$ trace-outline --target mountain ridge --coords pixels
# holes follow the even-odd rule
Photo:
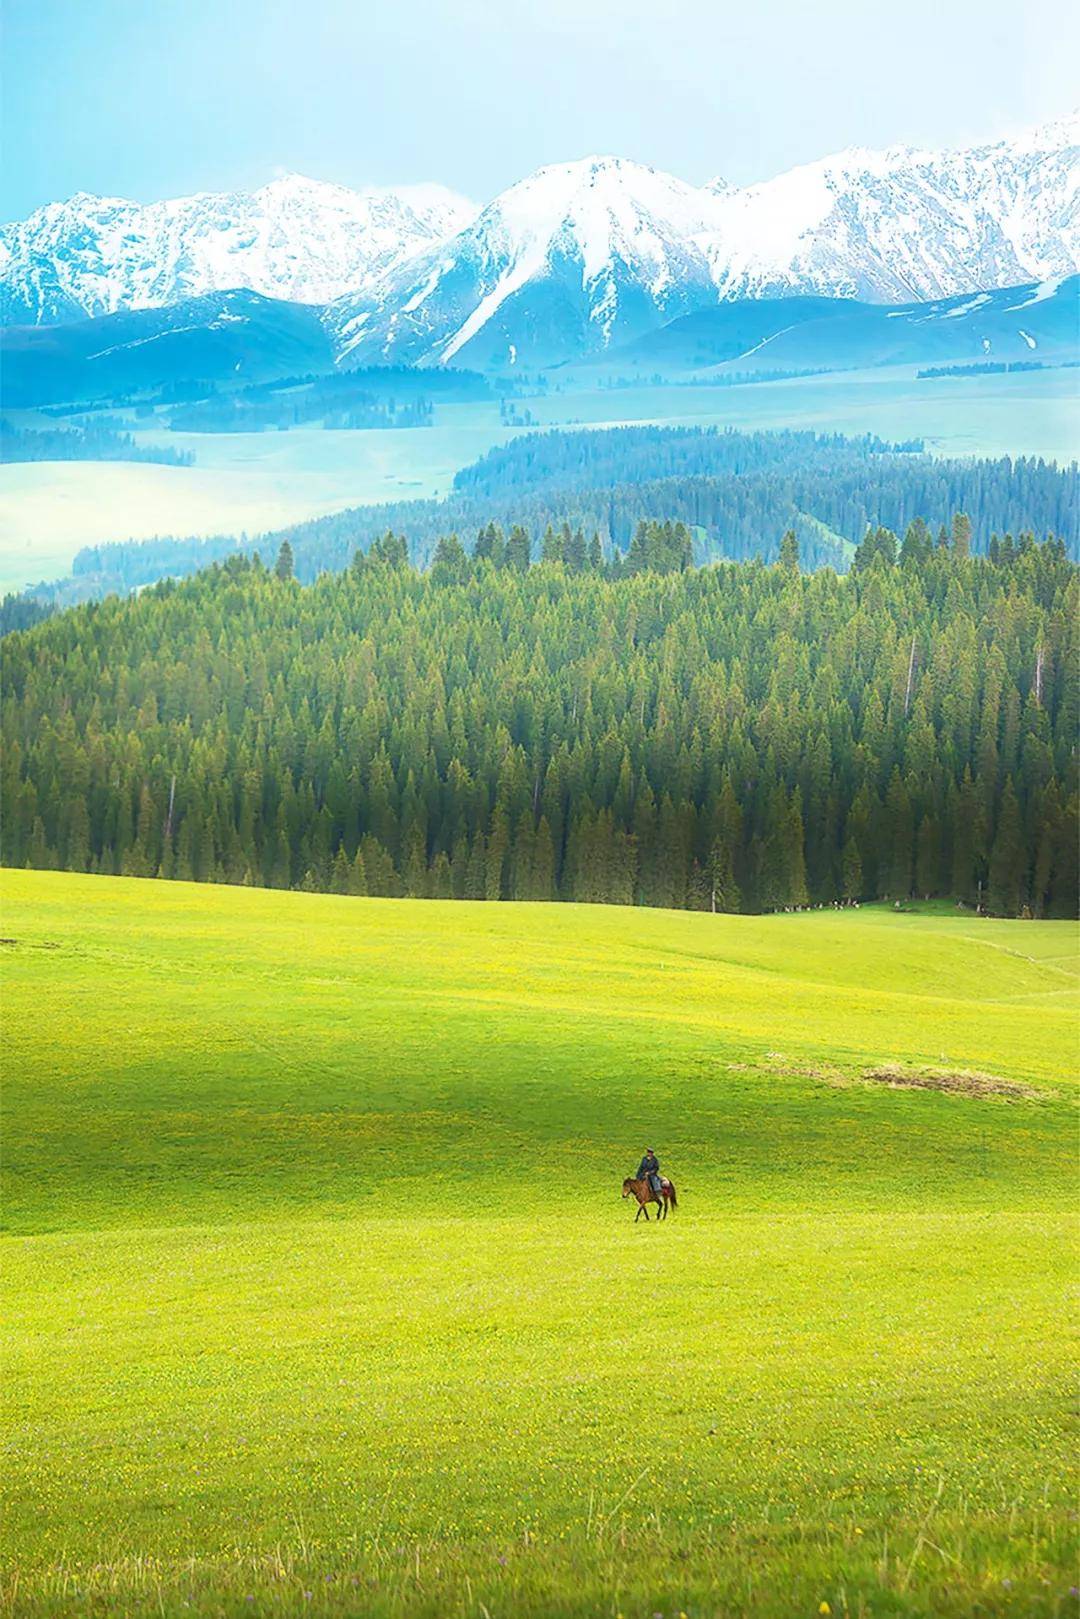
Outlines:
[[[885,305],[807,295],[730,301],[694,310],[601,353],[568,362],[563,375],[589,387],[597,374],[691,376],[791,369],[846,370],[893,364],[928,365],[982,361],[1058,364],[1080,354],[1080,274],[1076,275],[926,302]],[[157,391],[175,384],[208,383],[223,388],[335,369],[336,354],[326,311],[320,307],[270,299],[244,289],[189,298],[166,308],[129,311],[56,326],[12,328],[6,333],[2,388],[4,408],[13,409]],[[454,369],[464,364],[461,346],[450,362]]]
[[[935,154],[896,146],[878,154],[855,148],[741,190],[715,180],[700,189],[623,158],[590,158],[544,168],[503,192],[454,238],[390,270],[360,294],[338,299],[328,317],[345,361],[438,364],[459,356],[469,365],[549,364],[606,351],[696,309],[730,300],[816,294],[883,303],[915,302],[1048,279],[1080,270],[1080,121],[1073,116],[1016,138],[964,151]]]
[[[503,191],[482,209],[437,185],[358,192],[288,174],[251,193],[206,194],[145,205],[81,194],[0,229],[0,312],[7,323],[47,324],[130,308],[166,307],[181,298],[241,288],[288,301],[327,305],[326,322],[339,364],[464,364],[483,368],[548,365],[616,350],[675,319],[730,300],[816,295],[898,304],[1047,280],[1080,270],[1080,119],[1075,114],[997,142],[946,153],[908,147],[852,148],[741,189],[717,178],[699,187],[629,159],[603,156],[547,165]]]
[[[454,233],[475,214],[475,204],[440,186],[352,189],[287,173],[252,192],[208,193],[144,204],[80,192],[65,202],[47,204],[22,221],[0,227],[0,317],[5,325],[52,324],[139,308],[163,307],[186,297],[241,288],[288,301],[324,304],[347,290],[355,290],[408,256]]]

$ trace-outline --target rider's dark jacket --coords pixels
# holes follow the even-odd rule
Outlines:
[[[659,1164],[655,1154],[647,1153],[643,1158],[639,1167],[637,1179],[641,1180],[659,1173]]]

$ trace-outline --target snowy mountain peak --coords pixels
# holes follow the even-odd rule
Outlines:
[[[689,310],[709,294],[712,278],[705,246],[715,226],[715,201],[709,193],[649,167],[613,156],[593,156],[543,167],[503,192],[455,239],[382,280],[371,297],[348,297],[330,313],[346,356],[411,358],[446,363],[467,353],[467,363],[537,361],[565,351],[566,343],[602,348]],[[523,333],[515,335],[518,307],[527,288],[530,308]]]
[[[1010,147],[1014,152],[1049,152],[1080,147],[1080,108],[1070,113],[1023,130],[1016,135],[993,144]],[[991,145],[979,148],[983,151],[993,149]]]
[[[476,213],[475,205],[436,184],[360,191],[287,173],[251,193],[206,193],[143,205],[129,200],[80,193],[65,202],[46,205],[24,221],[0,227],[0,269],[4,324],[35,324],[168,304],[183,298],[236,286],[300,302],[324,303],[377,277],[462,228]]]
[[[855,147],[791,170],[773,180],[721,195],[719,235],[713,262],[721,296],[742,297],[804,292],[861,297],[875,301],[931,298],[1067,273],[1080,267],[1080,149],[1076,119],[1070,117],[1018,138],[962,151],[933,152],[898,145],[879,152]]]

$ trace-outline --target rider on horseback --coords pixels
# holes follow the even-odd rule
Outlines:
[[[658,1200],[662,1200],[662,1181],[658,1160],[652,1148],[647,1148],[638,1170],[637,1179],[647,1181]]]

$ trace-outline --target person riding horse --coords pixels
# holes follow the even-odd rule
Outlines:
[[[658,1160],[652,1148],[647,1148],[640,1164],[637,1175],[638,1180],[646,1180],[659,1200],[662,1196],[662,1180]]]

